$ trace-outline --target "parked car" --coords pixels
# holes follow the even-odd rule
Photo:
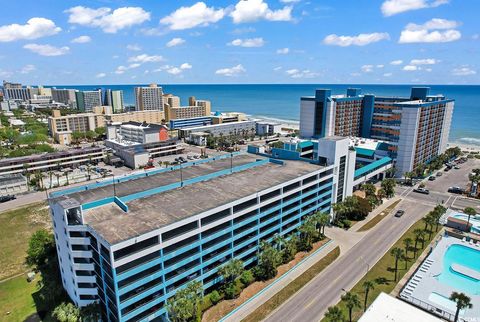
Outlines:
[[[431,176],[427,179],[430,181],[432,181],[436,180],[436,177],[435,176]]]
[[[446,167],[444,170],[444,172],[448,172],[451,168],[450,167]]]
[[[457,169],[457,170],[461,168],[457,165],[453,167],[455,168],[453,169]]]
[[[404,210],[397,210],[397,211],[394,216],[398,218],[404,215],[405,211],[404,213]]]
[[[424,188],[417,188],[412,191],[423,194],[429,194],[429,190]]]
[[[14,195],[3,195],[5,196],[0,196],[0,203],[8,202],[8,201],[16,199],[16,196]]]
[[[448,192],[458,194],[463,194],[465,192],[464,189],[463,189],[459,187],[453,186],[448,188]]]
[[[437,172],[436,175],[437,177],[441,177],[442,176],[442,172]]]

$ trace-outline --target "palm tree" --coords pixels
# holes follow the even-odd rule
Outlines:
[[[410,238],[408,237],[404,239],[403,242],[405,249],[405,256],[408,260],[408,252],[413,242],[414,241]]]
[[[66,185],[69,185],[69,179],[68,175],[69,171],[67,170],[65,171],[63,172],[65,173],[63,173],[66,178]]]
[[[460,310],[467,308],[472,308],[472,306],[471,299],[463,293],[461,293],[453,292],[449,298],[450,300],[455,302],[456,304],[456,311],[455,315],[454,322],[457,322],[458,320]]]
[[[52,187],[52,180],[53,174],[54,174],[52,170],[50,170],[48,171],[49,179],[49,189],[53,188]]]
[[[57,172],[56,174],[55,172],[55,176],[57,180],[57,187],[61,186],[59,184],[59,179],[61,175],[61,174]]]
[[[369,292],[372,288],[372,291],[375,287],[375,281],[369,280],[365,280],[367,281],[364,281],[363,285],[362,285],[364,289],[365,293],[364,304],[364,312],[366,311],[368,299]]]
[[[417,250],[418,250],[417,247],[419,241],[421,241],[423,246],[425,232],[421,229],[418,228],[413,231],[413,232],[415,236],[414,253],[414,258],[416,258]],[[422,245],[422,249],[423,247]]]
[[[277,233],[276,233],[273,238],[273,242],[276,246],[278,251],[282,251],[283,247],[284,246],[286,241],[284,236]]]
[[[395,266],[394,271],[395,269],[395,274],[394,281],[397,281],[398,269],[398,261],[404,256],[404,252],[403,249],[396,247],[390,251],[391,256],[394,257],[395,261]]]
[[[383,203],[383,200],[386,196],[385,190],[382,188],[380,188],[377,192],[377,198],[378,198],[380,203]]]
[[[361,307],[361,303],[357,295],[351,292],[346,292],[346,294],[342,295],[341,300],[345,302],[345,306],[346,306],[349,312],[349,321],[352,322],[352,317],[353,309],[355,308],[359,308]]]
[[[328,307],[326,314],[325,312],[325,317],[327,321],[332,322],[340,322],[344,321],[344,316],[342,310],[337,306],[330,306],[332,307]]]
[[[325,229],[326,225],[328,225],[330,221],[330,217],[329,214],[325,213],[320,213],[319,216],[318,221],[321,227],[321,234],[324,235],[325,235]]]
[[[470,218],[471,216],[475,216],[476,214],[476,210],[474,208],[470,207],[466,207],[464,210],[464,212],[467,216],[468,214],[467,227],[468,230],[468,227],[470,223]]]

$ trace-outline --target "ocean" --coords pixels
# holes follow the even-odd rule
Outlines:
[[[300,98],[302,96],[314,95],[315,88],[327,88],[332,90],[332,94],[345,94],[348,87],[361,88],[363,94],[370,93],[380,96],[386,95],[390,96],[409,97],[411,85],[366,85],[357,84],[353,85],[323,84],[278,84],[192,85],[161,85],[165,93],[170,93],[181,97],[181,105],[188,105],[188,96],[194,96],[198,99],[210,100],[212,104],[212,111],[228,112],[232,111],[243,112],[254,117],[273,119],[288,122],[298,122]],[[431,87],[430,94],[442,94],[449,98],[455,99],[455,105],[449,141],[452,142],[480,146],[480,86],[440,85],[421,85]],[[109,88],[113,90],[123,90],[125,105],[134,105],[134,87],[143,85],[116,85],[68,86],[56,85],[57,88],[73,88],[81,90],[90,90],[100,88]]]

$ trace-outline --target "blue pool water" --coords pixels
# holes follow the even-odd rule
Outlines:
[[[480,272],[480,251],[463,245],[454,244],[450,246],[444,254],[443,263],[443,271],[437,278],[440,282],[448,285],[458,290],[474,295],[480,295],[480,280],[456,272],[451,268],[452,264],[457,264],[468,268],[475,271]]]

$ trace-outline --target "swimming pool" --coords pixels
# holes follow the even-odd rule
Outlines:
[[[464,245],[454,244],[449,246],[443,257],[443,268],[442,273],[437,276],[437,280],[454,288],[473,295],[480,295],[480,280],[474,277],[465,275],[453,269],[451,265],[460,265],[468,270],[471,270],[480,273],[480,251]]]
[[[472,232],[480,234],[480,215],[470,216],[470,223],[472,224],[471,231]],[[468,220],[468,215],[461,213],[455,213],[451,215],[451,217],[459,219],[466,221]]]

